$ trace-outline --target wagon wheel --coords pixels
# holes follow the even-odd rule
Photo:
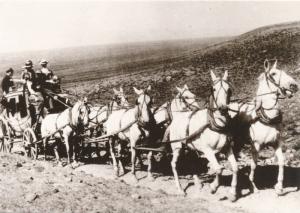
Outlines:
[[[37,159],[38,155],[38,144],[34,142],[38,141],[37,140],[35,133],[32,128],[27,128],[23,133],[23,143],[26,151],[26,155],[30,158],[35,159]]]
[[[11,134],[11,130],[9,126],[7,121],[2,117],[0,117],[0,152],[7,153],[11,152],[12,147]]]

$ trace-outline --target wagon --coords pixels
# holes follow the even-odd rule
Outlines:
[[[43,99],[39,98],[43,96],[31,96],[27,91],[20,88],[19,90],[13,91],[4,96],[6,101],[5,107],[0,116],[0,151],[9,153],[10,152],[19,152],[23,153],[29,157],[33,159],[37,159],[38,154],[42,147],[38,144],[41,144],[43,138],[41,138],[40,129],[42,118],[43,113],[44,115],[45,105]]]

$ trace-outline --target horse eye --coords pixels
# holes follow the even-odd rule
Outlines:
[[[273,76],[277,75],[276,74],[275,72],[270,74]]]

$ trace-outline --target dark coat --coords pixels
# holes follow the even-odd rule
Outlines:
[[[15,84],[13,82],[11,76],[7,75],[5,75],[2,81],[2,88],[3,92],[8,93],[10,88]]]

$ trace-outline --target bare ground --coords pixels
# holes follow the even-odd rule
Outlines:
[[[201,191],[195,188],[191,175],[186,175],[181,177],[181,181],[187,192],[187,196],[183,197],[176,194],[175,186],[171,175],[156,173],[156,181],[150,181],[145,179],[146,173],[143,171],[138,171],[137,175],[140,180],[136,186],[131,176],[127,174],[117,180],[114,178],[111,165],[105,164],[87,164],[74,169],[69,166],[65,167],[58,167],[53,162],[33,161],[18,155],[0,154],[0,212],[138,212],[220,212],[224,213],[228,212],[297,212],[300,207],[299,201],[300,197],[300,193],[296,191],[299,184],[299,168],[287,168],[288,173],[287,178],[296,177],[297,179],[287,184],[286,195],[282,197],[277,197],[272,189],[262,181],[258,181],[261,188],[265,188],[258,194],[249,194],[247,189],[242,190],[243,195],[237,202],[232,203],[226,199],[226,195],[230,180],[229,171],[223,173],[222,184],[217,193],[213,195],[209,193],[208,183],[212,180],[212,175],[204,175],[201,177],[204,181],[204,186]],[[266,175],[269,184],[276,179],[273,166],[265,169],[258,169],[259,177]]]

